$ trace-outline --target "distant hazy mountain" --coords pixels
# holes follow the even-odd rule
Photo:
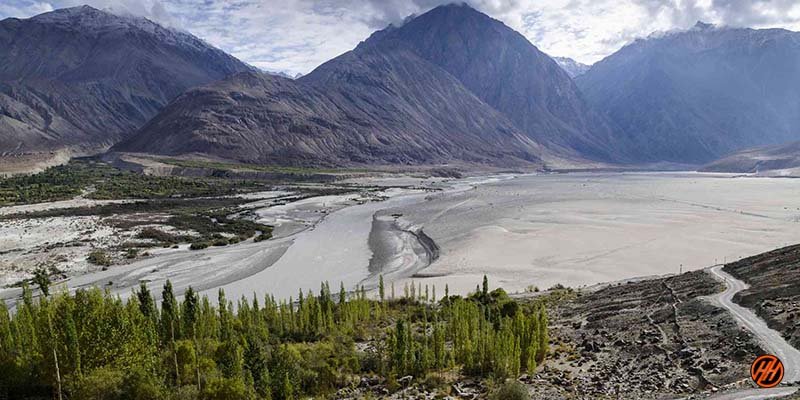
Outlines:
[[[635,41],[595,65],[585,74],[577,78],[578,85],[591,103],[606,113],[626,136],[634,138],[637,160],[642,161],[663,161],[704,163],[742,148],[800,140],[800,34],[780,29],[763,30],[719,28],[699,22],[693,29],[681,32],[674,32]]]
[[[81,151],[94,151],[110,145],[140,127],[170,101],[189,87],[204,84],[250,68],[241,62],[191,35],[162,27],[143,18],[118,16],[86,6],[53,11],[27,19],[10,18],[0,21],[0,148],[0,154],[47,151],[68,147]]]
[[[787,144],[754,148],[744,150],[722,158],[704,166],[701,170],[712,172],[755,173],[769,171],[781,170],[800,169],[800,141]]]
[[[590,66],[576,61],[570,58],[566,57],[552,57],[558,64],[571,78],[575,78],[587,72],[590,68]]]
[[[354,50],[337,57],[295,81],[262,74],[240,74],[225,81],[188,92],[173,103],[131,139],[115,147],[119,150],[171,154],[199,153],[253,162],[305,164],[388,163],[427,163],[461,161],[502,164],[538,161],[543,152],[555,151],[573,158],[579,155],[603,159],[617,158],[624,151],[614,146],[612,130],[585,104],[571,78],[549,57],[539,51],[520,34],[467,6],[451,5],[436,8],[401,25],[376,32]]]
[[[297,73],[294,75],[290,75],[289,73],[282,71],[273,71],[265,70],[264,72],[270,75],[280,76],[285,78],[292,79],[297,79],[303,76],[303,74],[301,73]]]

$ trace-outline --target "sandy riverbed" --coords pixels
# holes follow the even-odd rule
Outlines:
[[[575,286],[690,270],[800,242],[800,180],[755,178],[691,173],[632,173],[628,174],[575,174],[507,176],[440,181],[430,184],[440,191],[389,189],[377,195],[385,201],[366,201],[358,195],[325,196],[259,209],[254,213],[260,221],[278,225],[276,240],[159,256],[66,281],[71,288],[92,285],[107,286],[114,292],[127,296],[139,280],[150,281],[156,290],[166,278],[172,279],[178,292],[191,285],[213,298],[220,286],[233,298],[271,293],[279,297],[295,296],[299,288],[317,290],[323,280],[336,287],[342,281],[349,289],[361,284],[373,286],[382,272],[401,294],[403,285],[411,280],[437,286],[440,294],[446,282],[453,293],[473,290],[484,274],[509,291],[520,291],[530,286],[546,288],[558,283]],[[434,243],[419,242],[423,231]],[[15,295],[0,291],[1,298]]]
[[[523,176],[477,186],[472,190],[432,196],[429,201],[391,210],[425,229],[441,249],[440,258],[424,271],[422,282],[439,286],[449,283],[451,290],[462,291],[474,289],[485,273],[494,283],[513,291],[523,290],[530,285],[546,288],[558,283],[573,286],[587,285],[638,276],[658,275],[700,268],[720,262],[736,259],[800,241],[800,180],[755,178],[691,173],[633,173],[629,174],[579,174]]]
[[[251,209],[256,221],[275,226],[273,239],[256,243],[250,240],[234,245],[191,251],[184,245],[177,249],[150,250],[151,256],[123,265],[116,265],[104,270],[81,274],[84,270],[72,269],[66,271],[72,277],[56,284],[59,290],[99,286],[125,298],[143,281],[150,285],[157,297],[166,279],[170,279],[177,294],[191,286],[215,300],[220,287],[225,288],[230,299],[249,297],[254,293],[272,293],[280,297],[288,297],[297,293],[298,288],[318,289],[321,281],[344,282],[352,288],[368,275],[367,264],[351,263],[351,260],[368,259],[370,253],[365,239],[370,230],[371,215],[384,205],[401,204],[392,201],[392,197],[407,199],[403,194],[422,193],[418,191],[391,188],[377,192],[357,190],[350,194],[285,200],[271,192],[265,192],[254,198],[265,199],[249,203],[242,209]],[[14,233],[8,237],[18,237],[19,245],[14,251],[30,257],[43,252],[37,241],[50,240],[55,236],[67,241],[81,230],[71,226],[63,226],[50,233],[43,220],[20,220],[13,221]],[[0,289],[0,297],[13,303],[20,293],[20,288]],[[84,225],[100,225],[89,217],[80,217]],[[70,221],[70,217],[56,217],[51,221]],[[102,238],[116,237],[120,235],[106,232]],[[0,261],[10,259],[10,253],[0,256]],[[26,224],[41,228],[42,232],[32,230]],[[277,193],[287,198],[293,198],[289,193]],[[85,261],[85,253],[74,258]],[[8,270],[0,275],[10,277]]]

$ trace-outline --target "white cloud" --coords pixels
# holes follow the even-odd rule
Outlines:
[[[34,1],[24,1],[20,2],[7,2],[0,3],[0,18],[9,17],[25,17],[35,15],[46,12],[52,11],[54,8],[50,3]]]
[[[351,49],[375,30],[402,21],[407,15],[422,13],[437,5],[450,2],[446,0],[53,0],[49,3],[26,0],[4,0],[0,7],[0,16],[28,17],[51,9],[87,3],[95,7],[142,15],[159,22],[187,30],[249,63],[268,70],[306,73],[323,62]],[[778,27],[800,30],[800,4],[795,0],[468,0],[469,4],[517,29],[542,50],[552,55],[567,56],[585,63],[593,63],[635,38],[646,36],[652,32],[688,28],[698,20],[731,26]]]

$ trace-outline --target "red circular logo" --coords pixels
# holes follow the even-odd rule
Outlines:
[[[761,355],[751,364],[751,377],[758,386],[762,388],[772,388],[780,384],[784,376],[784,367],[781,361],[773,355]]]

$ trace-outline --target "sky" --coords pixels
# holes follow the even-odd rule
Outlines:
[[[307,73],[320,64],[351,49],[376,30],[382,29],[392,23],[399,24],[409,15],[422,13],[438,5],[453,2],[437,0],[4,0],[0,0],[0,19],[8,17],[24,18],[55,9],[85,4],[119,13],[129,13],[146,17],[159,23],[190,32],[246,62],[265,70],[290,74]],[[778,27],[800,31],[800,1],[795,0],[467,0],[468,4],[519,31],[541,50],[553,56],[565,56],[587,64],[596,62],[637,38],[647,36],[651,33],[690,28],[698,21],[728,26],[763,28]]]

